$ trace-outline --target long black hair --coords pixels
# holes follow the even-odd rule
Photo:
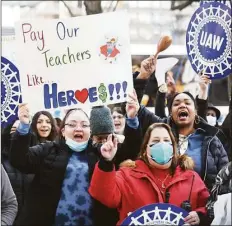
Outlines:
[[[50,141],[54,141],[56,139],[57,135],[57,125],[55,120],[51,114],[47,111],[39,111],[33,116],[31,126],[31,131],[35,137],[36,140],[35,143],[39,143],[41,138],[39,135],[37,128],[37,124],[38,118],[42,115],[44,115],[48,117],[51,123],[51,131],[49,135],[46,139],[46,140]]]

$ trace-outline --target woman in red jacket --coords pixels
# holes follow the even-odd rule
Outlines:
[[[183,208],[184,201],[188,201],[190,205],[188,209],[189,215],[185,218],[185,222],[192,225],[197,225],[206,214],[206,203],[209,196],[209,193],[203,182],[197,173],[192,170],[193,166],[193,162],[189,157],[185,156],[177,157],[176,144],[170,128],[167,124],[159,123],[155,123],[149,127],[146,133],[140,154],[140,158],[135,162],[136,166],[132,168],[128,167],[123,167],[116,172],[112,161],[117,151],[117,142],[116,138],[112,139],[112,135],[109,135],[107,142],[102,146],[101,151],[103,158],[96,164],[89,191],[92,196],[110,208],[117,208],[119,212],[120,216],[119,224],[126,218],[128,214],[145,205],[156,203],[162,203],[166,202]]]

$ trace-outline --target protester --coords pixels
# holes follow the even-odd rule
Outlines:
[[[29,138],[29,109],[25,104],[19,105],[19,116],[20,124],[12,139],[11,154],[11,162],[14,167],[25,173],[34,173],[35,175],[24,206],[17,222],[18,225],[65,225],[69,224],[74,225],[103,225],[104,222],[112,222],[104,208],[98,204],[97,200],[92,200],[88,192],[88,187],[95,163],[99,160],[101,156],[97,148],[95,148],[90,137],[90,121],[86,113],[80,109],[72,109],[68,110],[62,122],[59,141],[42,143],[39,145],[28,148]],[[129,149],[130,143],[132,148],[136,143],[133,138],[129,138],[130,142],[125,150],[130,153]],[[137,133],[137,129],[128,128],[129,131],[133,130]],[[136,139],[139,141],[140,133]]]
[[[159,88],[157,92],[157,95],[155,109],[155,114],[160,117],[162,118],[167,117],[165,111],[165,107],[170,105],[170,102],[175,94],[177,94],[175,82],[173,78],[169,72],[168,74],[166,83],[162,84]],[[209,80],[209,76],[203,75],[202,74],[199,78],[199,93],[196,97],[195,99],[196,103],[197,114],[206,120],[206,114],[207,110],[208,102],[207,103],[209,85],[211,82],[211,80]],[[167,103],[166,105],[164,104]]]
[[[200,219],[204,218],[206,211],[205,205],[209,194],[203,182],[198,175],[192,170],[193,164],[190,158],[184,156],[178,157],[175,140],[173,136],[170,128],[166,123],[152,124],[148,129],[145,135],[140,154],[140,158],[136,162],[136,167],[132,168],[126,167],[122,167],[116,173],[113,161],[115,155],[117,151],[117,142],[115,138],[112,142],[112,135],[109,135],[107,141],[101,148],[101,153],[103,157],[96,166],[90,186],[90,194],[95,198],[104,204],[109,207],[118,209],[120,216],[119,225],[127,216],[131,212],[145,205],[156,203],[161,203],[166,202],[181,207],[186,207],[190,214],[185,218],[185,222],[191,225],[200,224]],[[189,202],[190,207],[183,204],[185,200]],[[181,196],[177,195],[181,193]]]
[[[58,127],[55,120],[51,114],[47,111],[39,111],[33,116],[31,124],[31,131],[33,135],[34,143],[34,145],[37,144],[48,141],[53,141],[56,139],[58,130]]]
[[[111,114],[112,112],[112,116],[114,123],[114,130],[115,134],[123,135],[125,126],[125,113],[126,115],[125,107],[125,105],[123,109],[123,106],[116,106],[112,109]]]
[[[115,135],[114,132],[114,124],[112,116],[109,108],[105,106],[100,106],[96,107],[93,107],[90,113],[90,123],[91,137],[93,142],[93,146],[97,148],[100,153],[100,148],[102,144],[104,144],[107,140],[108,135],[113,134],[114,137],[117,137],[117,141],[119,138],[116,133]],[[139,152],[139,146],[141,142],[141,131],[136,129],[133,129],[133,123],[130,123],[130,119],[126,118],[128,127],[124,125],[124,136],[125,134],[123,141],[120,142],[115,161],[117,169],[118,168],[121,162],[127,159],[131,159],[134,160],[136,159]],[[129,111],[128,109],[128,114],[130,114]]]
[[[15,168],[10,164],[9,158],[10,140],[12,135],[17,129],[21,121],[16,120],[7,136],[4,137],[8,140],[2,150],[1,157],[2,157],[1,161],[3,166],[7,173],[16,196],[18,204],[18,214],[16,218],[16,222],[18,216],[20,213],[25,202],[28,191],[34,176],[33,174],[25,174],[21,172]],[[30,139],[29,146],[33,146],[42,142],[53,141],[57,135],[56,124],[52,116],[49,112],[45,111],[38,111],[32,118],[30,129]]]
[[[206,115],[207,121],[211,126],[215,126],[218,127],[219,125],[218,126],[218,121],[221,115],[221,113],[219,109],[215,107],[212,103],[209,103],[208,106]]]
[[[170,102],[169,109],[170,114],[168,118],[162,119],[158,117],[148,110],[143,106],[140,107],[136,96],[135,94],[130,95],[131,101],[130,105],[134,110],[134,117],[138,116],[139,124],[138,128],[141,127],[143,133],[152,124],[156,122],[164,122],[170,125],[172,129],[178,145],[178,150],[180,154],[184,154],[184,153],[193,158],[195,165],[195,169],[204,181],[209,189],[211,189],[217,174],[224,165],[228,163],[228,157],[221,143],[217,137],[218,129],[209,125],[196,114],[196,105],[193,96],[187,92],[177,93]]]
[[[229,193],[231,197],[232,187],[232,171],[231,173],[232,167],[232,162],[230,162],[222,168],[218,174],[216,178],[215,183],[211,191],[210,198],[207,204],[207,210],[209,217],[215,222],[211,224],[214,225],[231,225],[231,203],[227,203],[228,198],[229,197],[224,195]],[[222,211],[215,211],[215,205],[216,205],[218,209],[222,210],[223,208],[222,214],[219,213]],[[226,212],[226,209],[227,210],[230,205],[230,212]]]
[[[1,166],[1,225],[13,225],[14,220],[17,214],[18,206],[17,202],[16,197],[12,188],[8,177],[7,174],[2,165]]]

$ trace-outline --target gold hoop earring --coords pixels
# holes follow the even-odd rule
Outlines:
[[[195,122],[194,120],[195,124],[199,124],[200,122],[200,118],[197,114],[195,117]]]

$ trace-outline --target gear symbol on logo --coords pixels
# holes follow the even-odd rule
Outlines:
[[[3,129],[7,124],[9,124],[15,120],[17,116],[17,111],[18,105],[21,101],[21,90],[19,78],[19,72],[17,68],[12,62],[7,59],[3,57],[1,57],[1,103],[2,107],[1,112],[1,125]]]
[[[193,15],[191,19],[187,30],[186,37],[186,42],[188,57],[195,72],[198,73],[203,70],[212,78],[210,79],[215,79],[225,77],[231,74],[231,65],[232,61],[231,56],[231,21],[230,8],[225,5],[225,4],[217,2],[212,2],[208,3],[201,4],[201,8],[200,6]],[[212,52],[208,50],[205,52],[206,56],[201,52],[200,47],[199,39],[200,33],[204,31],[209,33],[208,37],[214,35],[215,31],[214,30],[210,31],[209,25],[212,29],[212,25],[215,26],[224,34],[221,40],[223,41],[225,39],[224,44],[221,43],[221,47],[223,51],[219,51],[215,54],[216,51]],[[211,40],[221,36],[215,36]],[[218,40],[214,40],[214,42],[218,42]],[[207,36],[205,35],[205,42]],[[211,56],[208,59],[207,56]]]
[[[189,214],[185,210],[173,205],[165,203],[159,203],[155,204],[151,204],[146,206],[144,206],[129,214],[129,216],[123,221],[121,225],[129,225],[133,226],[138,225],[183,225],[184,223],[184,218]]]

